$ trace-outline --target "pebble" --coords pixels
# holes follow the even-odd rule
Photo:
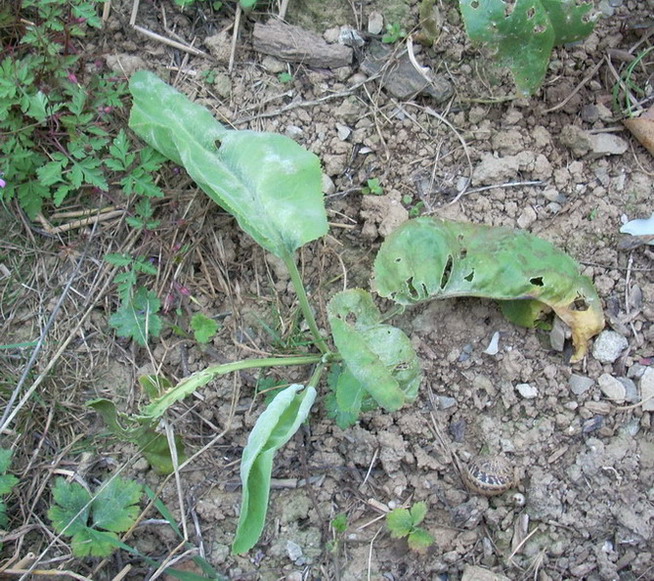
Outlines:
[[[606,373],[597,378],[600,389],[606,398],[616,403],[624,403],[626,394],[625,386],[616,378]]]
[[[493,335],[487,347],[484,352],[485,354],[492,355],[496,355],[499,351],[499,342],[500,334],[497,330]]]
[[[581,395],[590,389],[594,385],[595,381],[591,378],[579,375],[573,374],[570,377],[568,382],[570,390],[576,395]]]
[[[600,333],[594,343],[592,353],[594,358],[603,363],[612,363],[616,361],[621,354],[628,346],[628,342],[625,337],[611,330],[607,330]]]
[[[638,389],[634,381],[627,377],[617,377],[618,381],[624,386],[625,390],[625,400],[630,403],[635,403],[639,401],[639,396]]]
[[[373,11],[369,14],[367,27],[370,34],[377,35],[381,33],[383,29],[383,25],[384,21],[383,16],[381,13]]]
[[[515,388],[523,398],[528,399],[532,399],[538,397],[538,388],[534,387],[527,383],[516,384]]]
[[[447,396],[438,396],[438,400],[439,408],[443,410],[451,408],[457,405],[457,401],[455,398]]]
[[[643,374],[639,382],[641,399],[644,402],[642,406],[643,411],[654,411],[654,368],[648,367]]]

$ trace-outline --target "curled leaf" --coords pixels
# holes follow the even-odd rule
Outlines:
[[[587,350],[587,342],[604,327],[604,319],[600,300],[590,279],[580,274],[578,266],[571,258],[548,242],[523,231],[448,221],[429,217],[423,217],[405,223],[387,238],[376,257],[374,271],[374,283],[378,293],[401,304],[411,304],[431,299],[469,296],[490,298],[504,301],[523,300],[536,301],[553,310],[571,329],[575,350],[573,362],[583,358]],[[537,314],[541,309],[528,308],[518,310],[513,322],[527,323],[525,314],[531,312]],[[530,321],[532,327],[537,321]]]
[[[258,419],[250,435],[241,460],[242,501],[237,530],[231,551],[236,554],[245,553],[255,545],[259,538],[263,529],[267,510],[273,459],[276,452],[293,436],[307,416],[316,396],[316,389],[312,386],[304,387],[298,384],[293,384],[279,393],[268,406]]]
[[[408,337],[399,329],[394,326],[380,323],[382,318],[369,293],[360,289],[354,289],[335,294],[328,306],[328,315],[335,343],[351,375],[367,394],[388,411],[396,411],[406,402],[415,399],[422,377],[418,359]],[[341,400],[345,398],[344,394],[337,394]]]

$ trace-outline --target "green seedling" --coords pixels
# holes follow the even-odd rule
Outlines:
[[[417,552],[425,552],[435,541],[434,537],[424,529],[418,526],[423,520],[427,511],[427,505],[423,502],[416,502],[410,509],[398,508],[393,510],[386,515],[386,524],[393,538],[406,538],[409,548]]]
[[[393,44],[405,38],[407,35],[406,31],[403,28],[400,23],[396,22],[386,24],[386,31],[382,38],[382,42],[386,44]]]
[[[511,2],[500,0],[458,0],[468,36],[472,41],[488,46],[500,64],[510,69],[519,90],[524,94],[532,94],[543,83],[553,47],[582,40],[592,32],[594,24],[590,16],[593,5],[592,1],[564,0],[515,0]]]
[[[242,500],[239,522],[232,547],[233,553],[245,553],[256,544],[264,527],[273,461],[277,451],[291,438],[308,417],[322,376],[327,371],[330,391],[326,398],[328,412],[342,428],[354,423],[362,413],[379,407],[392,412],[415,399],[422,380],[421,366],[407,334],[386,322],[390,316],[381,314],[369,292],[358,288],[335,293],[326,307],[332,341],[321,334],[297,265],[297,249],[327,234],[327,219],[321,187],[321,172],[318,158],[283,135],[226,129],[208,111],[148,72],[137,72],[129,83],[134,100],[129,126],[152,147],[185,169],[210,198],[235,216],[242,229],[285,264],[312,341],[312,351],[210,366],[172,385],[166,378],[149,376],[141,380],[151,402],[130,419],[116,412],[114,404],[102,399],[92,403],[117,432],[123,429],[117,420],[131,422],[134,430],[152,430],[170,407],[219,376],[247,369],[308,365],[315,368],[304,384],[294,383],[278,391],[257,420],[244,449],[241,462]],[[598,330],[602,310],[590,282],[580,276],[573,261],[544,241],[516,232],[419,218],[405,225],[387,239],[375,261],[375,282],[378,294],[393,299],[401,306],[440,296],[485,296],[509,302],[550,306],[572,326],[578,357],[584,353],[586,339]],[[411,516],[408,532],[418,547],[422,535],[416,527],[424,515],[418,507]]]
[[[107,254],[104,259],[115,266],[125,268],[125,271],[115,276],[113,282],[117,285],[118,295],[121,302],[120,306],[110,318],[108,323],[116,330],[117,336],[132,338],[140,345],[145,346],[149,338],[158,336],[162,327],[162,321],[158,313],[161,307],[160,301],[155,293],[142,286],[137,286],[138,274],[157,275],[157,268],[143,257],[134,258],[125,254]]]
[[[290,83],[293,81],[294,77],[292,73],[288,72],[283,72],[279,73],[277,78],[281,83],[286,84]]]
[[[378,178],[372,178],[367,180],[366,186],[362,188],[362,193],[365,195],[383,195],[383,189]]]
[[[203,344],[207,344],[214,338],[220,327],[220,326],[215,320],[200,313],[193,314],[191,321],[191,328],[193,331],[195,340],[199,343]]]
[[[649,82],[649,77],[641,83],[635,79],[637,72],[644,70],[643,61],[654,51],[654,47],[648,47],[637,54],[633,61],[628,64],[624,71],[620,74],[621,82],[615,82],[612,90],[614,107],[622,113],[628,119],[636,117],[641,113],[642,107],[638,105],[638,99],[644,98],[648,93],[646,83]]]

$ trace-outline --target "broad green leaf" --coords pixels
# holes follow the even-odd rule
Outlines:
[[[133,525],[137,518],[140,510],[137,503],[141,500],[142,488],[137,482],[118,477],[114,477],[105,484],[98,492],[92,503],[92,522],[94,527],[113,532],[125,532]]]
[[[400,538],[409,535],[413,529],[413,520],[408,509],[402,508],[398,508],[393,510],[386,515],[386,522],[393,538]]]
[[[183,166],[200,187],[217,203],[236,217],[240,226],[262,246],[279,257],[288,257],[299,247],[326,234],[328,229],[322,191],[320,163],[317,157],[286,136],[269,133],[229,130],[216,121],[208,110],[193,102],[149,72],[141,71],[131,76],[130,87],[134,100],[129,125],[146,142],[170,159]]]
[[[128,419],[126,415],[118,411],[113,401],[102,398],[98,398],[93,400],[88,401],[86,405],[93,408],[96,412],[100,414],[111,433],[120,438],[132,441],[132,437],[136,434],[135,428],[125,428],[119,423],[119,418],[128,423]]]
[[[242,499],[238,525],[232,548],[234,554],[245,553],[255,545],[259,538],[264,526],[268,502],[273,459],[277,450],[290,440],[307,416],[316,396],[316,389],[312,386],[304,387],[298,384],[293,384],[278,394],[258,419],[250,435],[242,456],[241,465]]]
[[[587,2],[580,4],[575,0],[515,0],[510,3],[503,0],[458,0],[468,35],[472,41],[486,44],[493,50],[500,64],[510,69],[520,90],[527,94],[531,94],[541,85],[546,73],[552,50],[555,45],[579,40],[589,35],[593,28],[593,23],[588,20],[588,14],[592,7],[592,3]]]
[[[54,529],[58,533],[72,536],[86,529],[90,510],[91,500],[91,496],[89,492],[79,484],[74,482],[69,483],[63,478],[60,477],[55,480],[55,484],[53,488],[53,495],[54,503],[48,511],[48,518],[52,521]]]
[[[381,406],[388,411],[396,411],[406,402],[415,399],[421,380],[420,364],[409,339],[401,330],[393,326],[381,323],[381,314],[375,305],[369,293],[360,289],[353,289],[336,294],[331,300],[328,306],[328,316],[335,343],[349,371],[366,392]],[[341,401],[345,401],[345,396],[341,394]]]
[[[78,557],[85,557],[89,556],[96,557],[107,557],[113,553],[113,551],[119,547],[119,541],[118,536],[114,533],[106,531],[100,531],[90,528],[85,528],[72,535],[71,544],[73,554]]]
[[[604,327],[604,318],[600,300],[590,279],[581,275],[575,261],[548,242],[523,231],[447,221],[429,217],[422,217],[405,223],[389,236],[383,244],[376,258],[374,268],[374,284],[378,293],[401,304],[411,304],[431,299],[467,296],[483,297],[501,300],[536,300],[553,310],[571,329],[575,351],[573,362],[583,358],[587,350],[587,342]]]

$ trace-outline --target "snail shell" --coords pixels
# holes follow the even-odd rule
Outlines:
[[[501,494],[513,487],[515,483],[515,477],[513,467],[505,458],[497,456],[479,456],[472,459],[462,472],[463,479],[467,487],[474,493],[486,496],[493,496]]]

